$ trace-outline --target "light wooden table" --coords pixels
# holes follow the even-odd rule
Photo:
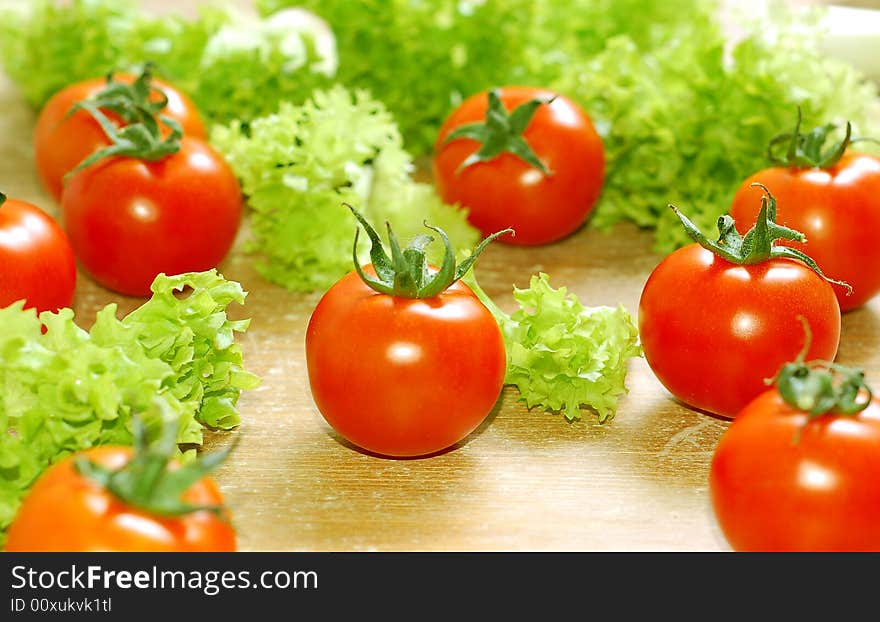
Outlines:
[[[243,421],[238,449],[216,475],[233,513],[243,551],[728,551],[709,504],[707,477],[712,452],[729,423],[681,406],[662,388],[642,358],[630,362],[627,393],[614,420],[600,425],[592,414],[570,424],[560,415],[526,410],[513,388],[505,389],[494,412],[479,430],[451,451],[427,459],[393,460],[364,455],[341,442],[320,416],[311,400],[304,359],[304,329],[319,295],[294,294],[265,281],[252,269],[249,258],[236,249],[220,267],[226,277],[240,281],[250,293],[245,306],[232,309],[233,316],[253,318],[250,330],[241,338],[246,367],[265,379],[260,389],[244,393],[239,403]],[[511,286],[525,286],[533,272],[548,271],[555,286],[565,285],[589,305],[625,305],[634,315],[645,278],[662,257],[650,251],[651,234],[623,224],[610,236],[588,228],[559,244],[531,249],[492,245],[477,265],[482,285],[503,309],[512,310]],[[0,81],[0,189],[9,195],[34,202],[57,215],[57,207],[39,185],[33,162],[31,132],[35,117],[5,78]],[[865,367],[869,378],[880,383],[880,298],[844,317],[839,362]],[[89,326],[97,309],[116,301],[124,314],[142,301],[109,293],[80,273],[74,308],[82,325]],[[214,434],[205,443],[209,448],[228,442],[226,435]]]

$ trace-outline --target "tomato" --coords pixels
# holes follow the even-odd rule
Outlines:
[[[96,150],[109,144],[109,140],[95,119],[86,110],[79,110],[68,117],[70,111],[74,105],[97,94],[107,86],[107,79],[102,77],[78,82],[59,91],[48,100],[38,115],[34,132],[34,154],[39,175],[46,189],[55,199],[60,201],[63,188],[65,175]],[[203,139],[207,137],[206,130],[198,110],[189,97],[172,85],[159,79],[153,78],[152,85],[162,90],[169,101],[161,113],[181,123],[185,135]],[[112,76],[115,81],[130,84],[136,79],[134,75],[123,73]],[[108,112],[109,117],[119,125],[121,120]]]
[[[853,415],[841,415],[833,411],[808,421],[808,414],[789,405],[775,388],[764,392],[739,413],[722,436],[712,459],[709,477],[712,506],[722,532],[733,549],[739,551],[880,551],[880,479],[872,475],[880,472],[880,404],[874,399],[866,409]]]
[[[202,510],[171,517],[159,516],[134,507],[122,501],[97,482],[81,474],[74,466],[74,458],[82,456],[111,469],[122,468],[132,457],[132,448],[120,446],[103,446],[70,456],[53,465],[41,475],[26,495],[7,534],[6,551],[38,552],[43,551],[90,552],[128,551],[147,552],[199,552],[236,550],[236,534],[227,518],[213,511]],[[192,484],[181,498],[192,505],[222,506],[222,496],[212,479],[204,477]]]
[[[645,358],[660,382],[678,399],[694,408],[730,418],[767,387],[765,382],[800,351],[804,338],[801,320],[807,321],[813,333],[808,356],[833,361],[839,345],[841,321],[839,304],[830,283],[814,269],[811,258],[789,248],[772,244],[779,235],[797,236],[797,231],[782,232],[775,222],[775,197],[767,189],[755,227],[749,232],[747,244],[727,216],[719,221],[720,236],[717,242],[708,239],[682,214],[674,208],[694,243],[678,249],[659,262],[646,281],[639,302],[639,331]]]
[[[214,268],[224,259],[234,242],[242,216],[242,198],[237,179],[224,158],[203,140],[183,136],[178,152],[153,162],[122,156],[103,159],[71,175],[62,198],[62,220],[81,266],[101,285],[125,295],[149,296],[151,283],[158,273],[175,274]]]
[[[566,97],[541,88],[510,86],[497,90],[498,108],[486,120],[493,92],[476,94],[465,100],[444,122],[438,134],[432,163],[434,180],[439,193],[446,202],[467,208],[469,221],[485,235],[509,227],[515,230],[515,236],[502,237],[501,242],[522,245],[540,245],[563,239],[583,225],[599,199],[604,181],[605,159],[603,144],[587,113]],[[498,119],[504,119],[492,138],[484,134],[482,142],[468,136],[447,140],[451,133],[485,121],[490,128]],[[491,146],[500,140],[514,151],[503,150],[485,159],[468,164],[468,159],[485,145]],[[515,110],[536,100],[551,101],[538,105],[523,132]],[[546,171],[517,155],[529,149]]]
[[[458,281],[434,299],[410,299],[391,296],[373,291],[352,271],[326,291],[311,316],[306,333],[306,359],[312,395],[324,419],[345,439],[365,450],[383,455],[401,457],[431,454],[447,448],[464,439],[486,419],[501,393],[506,367],[506,356],[501,331],[490,313],[466,284]]]
[[[5,196],[0,193],[0,309],[20,300],[25,299],[25,307],[34,308],[38,311],[54,311],[72,304],[76,282],[76,267],[73,249],[64,230],[49,214],[31,203],[13,199],[6,200]]]
[[[880,229],[880,158],[848,151],[839,161],[827,168],[809,167],[773,167],[758,172],[749,177],[736,192],[730,210],[741,231],[753,221],[757,212],[754,199],[758,191],[750,185],[757,180],[765,185],[778,199],[778,219],[780,223],[805,233],[807,242],[784,242],[810,254],[825,273],[852,286],[851,296],[840,286],[834,286],[841,309],[845,312],[862,306],[880,291],[880,248],[874,239],[874,232]]]

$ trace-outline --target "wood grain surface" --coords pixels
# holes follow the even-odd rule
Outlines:
[[[250,293],[244,306],[230,310],[237,317],[252,317],[251,327],[241,339],[246,367],[264,378],[261,388],[243,394],[239,403],[243,423],[234,433],[209,435],[208,448],[229,443],[229,434],[241,436],[241,443],[216,476],[232,511],[243,551],[728,551],[710,508],[707,479],[711,454],[729,422],[685,408],[670,397],[641,358],[630,362],[627,393],[615,418],[601,425],[590,412],[571,424],[561,415],[526,410],[514,389],[507,388],[485,424],[461,444],[440,455],[420,459],[390,460],[361,453],[337,437],[317,412],[310,395],[304,358],[304,330],[319,295],[293,294],[260,278],[238,246],[220,268],[226,277],[240,281]],[[651,233],[623,224],[609,234],[586,228],[563,242],[535,249],[492,245],[477,265],[482,285],[503,309],[512,310],[511,286],[525,286],[533,273],[546,270],[555,286],[565,285],[587,305],[625,305],[634,315],[644,282],[661,257],[651,251]],[[57,207],[39,184],[33,161],[31,137],[35,116],[6,78],[0,76],[0,189],[9,195],[34,202],[57,216]],[[865,367],[869,378],[880,381],[880,299],[844,316],[839,362]],[[106,291],[80,272],[75,307],[79,324],[89,327],[97,309],[116,301],[122,314],[143,302]],[[143,2],[161,9],[183,3]]]

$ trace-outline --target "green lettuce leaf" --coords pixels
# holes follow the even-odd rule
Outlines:
[[[551,88],[574,99],[591,115],[605,143],[608,167],[604,191],[589,224],[604,230],[623,220],[656,230],[655,251],[666,252],[690,241],[667,206],[670,202],[687,208],[701,227],[713,227],[717,217],[727,210],[738,183],[767,164],[764,151],[773,135],[792,129],[798,104],[804,109],[804,125],[851,120],[861,136],[878,136],[878,97],[877,86],[847,64],[827,57],[816,42],[821,41],[820,11],[797,15],[780,4],[770,15],[737,25],[744,37],[734,45],[726,40],[717,0],[556,0],[547,3],[528,0],[443,0],[428,3],[399,0],[257,0],[265,14],[284,6],[301,5],[315,11],[335,27],[340,59],[338,78],[344,85],[367,89],[381,98],[400,124],[407,149],[417,156],[430,154],[441,122],[464,97],[490,87],[518,82]]]
[[[72,0],[68,4],[51,0],[35,0],[19,7],[0,7],[0,60],[6,72],[32,106],[39,109],[53,93],[73,82],[102,76],[112,71],[138,71],[147,60],[155,63],[155,73],[190,95],[209,124],[251,119],[275,110],[282,100],[302,102],[317,85],[329,86],[336,69],[335,38],[325,25],[278,16],[259,19],[225,6],[201,6],[192,20],[175,13],[152,15],[130,0]]]
[[[246,136],[249,122],[277,111],[282,101],[301,106],[316,88],[327,91],[334,79],[350,90],[364,90],[383,103],[397,124],[404,148],[416,158],[430,156],[439,125],[463,98],[487,88],[511,83],[532,84],[556,90],[578,102],[593,119],[606,147],[606,186],[588,225],[606,230],[622,220],[655,230],[654,250],[664,253],[690,241],[668,208],[670,202],[688,210],[699,227],[710,227],[727,210],[738,183],[767,164],[763,152],[773,135],[792,129],[798,105],[803,109],[805,126],[850,120],[859,136],[880,136],[878,86],[847,64],[828,57],[820,47],[822,11],[797,15],[778,2],[772,14],[739,24],[740,41],[727,41],[717,0],[436,0],[256,0],[262,19],[248,18],[229,9],[204,8],[194,20],[146,14],[130,0],[73,0],[69,3],[39,0],[0,12],[0,60],[13,81],[33,105],[40,105],[53,91],[71,81],[155,60],[160,74],[191,94],[211,125],[239,122]],[[328,64],[321,27],[279,26],[277,11],[300,6],[322,16],[332,29],[334,63]],[[336,272],[321,260],[318,268]],[[449,212],[436,205],[426,211]],[[864,142],[859,148],[878,150]]]
[[[300,6],[315,12],[332,25],[337,38],[340,64],[337,78],[348,87],[366,89],[381,99],[399,122],[406,146],[415,155],[430,154],[442,120],[466,97],[481,90],[506,84],[528,83],[537,86],[549,86],[561,75],[569,73],[569,61],[586,57],[602,49],[604,40],[626,32],[638,42],[664,44],[665,24],[687,21],[690,10],[699,0],[645,1],[634,0],[556,0],[547,3],[530,0],[435,0],[427,3],[408,0],[257,0],[257,5],[265,16],[285,7]]]
[[[685,210],[702,229],[713,229],[718,217],[727,212],[735,192],[744,179],[767,166],[766,147],[773,136],[793,129],[799,105],[804,113],[804,128],[831,122],[844,126],[846,120],[852,121],[856,135],[878,135],[878,88],[852,67],[825,57],[815,44],[818,26],[782,13],[747,30],[743,39],[731,47],[726,41],[713,13],[697,11],[669,32],[670,43],[652,48],[648,54],[628,36],[612,37],[598,54],[570,65],[571,70],[556,82],[557,88],[575,98],[590,112],[603,135],[608,166],[602,198],[590,222],[592,226],[609,230],[616,222],[627,221],[656,230],[654,248],[665,253],[691,241],[668,206],[671,202]]]
[[[332,31],[326,25],[298,18],[303,14],[287,12],[273,15],[261,20],[239,16],[233,23],[226,24],[207,41],[198,64],[193,97],[205,117],[213,123],[226,123],[235,120],[245,123],[276,111],[281,102],[302,103],[317,88],[328,88],[333,82],[337,66],[335,42]],[[181,37],[175,41],[186,41],[189,37]]]
[[[364,91],[351,91],[338,85],[328,90],[315,91],[307,102],[299,106],[284,102],[276,113],[253,120],[245,130],[239,122],[215,128],[210,140],[222,152],[239,178],[251,209],[250,224],[252,236],[244,248],[258,256],[257,268],[265,278],[294,291],[323,291],[352,268],[352,242],[357,225],[344,204],[354,205],[370,222],[390,222],[402,243],[424,231],[423,221],[444,228],[456,248],[471,248],[479,239],[479,233],[467,223],[465,210],[443,204],[430,185],[413,180],[413,159],[403,148],[398,126],[384,105]],[[436,240],[428,250],[430,258],[439,258],[443,246]],[[366,260],[366,239],[359,255]]]
[[[236,406],[241,390],[256,388],[260,379],[244,369],[240,347],[234,342],[234,335],[247,329],[248,320],[230,320],[225,313],[230,302],[243,303],[246,295],[238,283],[227,281],[215,271],[166,277],[160,274],[153,284],[153,297],[121,320],[116,317],[117,306],[112,303],[99,312],[89,332],[76,325],[72,309],[37,314],[33,309],[24,310],[21,301],[0,310],[0,415],[0,509],[0,534],[8,527],[23,496],[43,470],[62,457],[82,449],[104,444],[131,444],[133,415],[140,415],[153,438],[162,430],[161,412],[172,412],[179,422],[178,442],[183,445],[201,445],[203,429],[232,429],[241,421]]]
[[[564,287],[553,289],[546,274],[533,275],[527,289],[514,288],[513,297],[520,307],[510,315],[496,305],[481,288],[471,272],[464,278],[495,317],[504,335],[507,357],[505,384],[516,386],[522,400],[529,409],[539,408],[562,413],[569,421],[581,418],[584,407],[595,412],[600,422],[606,422],[616,414],[619,398],[627,393],[626,381],[629,359],[643,355],[635,322],[625,307],[585,306]]]
[[[124,69],[123,50],[125,45],[122,33],[126,32],[139,15],[136,3],[130,0],[120,0],[116,2],[97,2],[85,0],[73,0],[69,5],[47,0],[36,0],[35,2],[4,6],[0,11],[0,56],[5,71],[28,101],[39,108],[52,94],[70,83],[103,75],[109,71]]]

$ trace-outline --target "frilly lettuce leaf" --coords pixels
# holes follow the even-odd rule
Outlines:
[[[877,87],[850,66],[827,57],[816,47],[819,25],[782,12],[746,29],[744,37],[733,45],[726,41],[714,13],[702,8],[674,27],[666,25],[670,41],[646,51],[626,35],[609,39],[599,53],[572,63],[555,85],[589,110],[603,137],[608,165],[604,192],[590,225],[606,230],[622,220],[655,230],[655,251],[666,252],[691,241],[668,206],[670,202],[686,210],[698,226],[709,229],[728,210],[735,191],[747,176],[769,166],[765,153],[771,137],[793,129],[799,105],[803,110],[805,129],[832,121],[842,127],[848,119],[858,135],[878,135],[880,114]]]
[[[399,125],[403,146],[416,157],[429,156],[441,122],[465,97],[487,88],[512,83],[539,85],[572,97],[593,119],[606,147],[607,174],[604,191],[588,224],[605,229],[625,220],[656,231],[654,249],[663,253],[690,241],[667,206],[671,202],[685,209],[699,227],[710,227],[727,210],[738,183],[768,163],[763,154],[770,138],[793,127],[797,106],[802,106],[805,126],[851,120],[858,136],[880,136],[878,87],[849,65],[831,58],[820,48],[822,11],[797,15],[779,2],[776,11],[737,25],[741,40],[728,42],[716,0],[436,0],[256,0],[263,19],[249,19],[226,8],[203,9],[195,20],[148,15],[129,0],[36,0],[15,10],[0,9],[0,59],[13,81],[33,105],[40,105],[53,91],[71,81],[155,60],[159,74],[190,92],[210,124],[244,123],[276,111],[282,100],[300,106],[316,87],[327,90],[334,79],[349,89],[364,89],[382,102]],[[278,27],[277,10],[299,6],[319,14],[331,27],[339,64],[328,63],[322,28]]]
[[[303,5],[324,17],[336,30],[340,62],[338,78],[346,86],[366,89],[380,97],[400,124],[406,148],[416,156],[430,154],[440,123],[464,97],[490,87],[514,83],[547,87],[573,98],[593,119],[605,145],[608,166],[604,191],[589,224],[605,230],[621,220],[656,230],[655,250],[665,252],[690,241],[668,207],[669,202],[686,208],[699,226],[711,228],[728,207],[739,182],[768,164],[763,154],[770,138],[793,127],[797,105],[803,106],[805,126],[851,120],[860,135],[877,137],[880,130],[868,120],[880,118],[877,87],[849,65],[828,57],[818,44],[821,38],[820,12],[797,14],[776,2],[777,11],[749,22],[729,14],[743,38],[735,44],[728,40],[719,14],[720,2],[701,0],[553,0],[439,0],[435,3],[397,0],[257,0],[265,14],[290,5]]]
[[[77,326],[72,309],[37,314],[33,309],[24,310],[22,301],[0,310],[0,431],[0,531],[7,529],[24,494],[44,469],[62,457],[79,450],[103,444],[130,444],[132,440],[132,415],[139,414],[154,438],[161,431],[160,411],[171,412],[179,419],[178,442],[183,445],[201,445],[203,429],[231,429],[240,422],[236,404],[242,390],[256,387],[260,379],[242,368],[242,355],[233,335],[247,329],[248,320],[230,321],[225,312],[231,302],[243,303],[246,295],[238,283],[227,281],[215,271],[156,278],[152,298],[121,320],[116,317],[117,306],[111,303],[98,313],[90,332]]]
[[[193,97],[206,117],[211,121],[221,123],[236,120],[244,122],[275,112],[282,101],[302,103],[315,88],[326,88],[332,85],[338,63],[333,32],[326,26],[303,12],[281,12],[262,20],[242,17],[216,31],[207,42],[198,65]]]
[[[124,41],[119,31],[127,31],[139,14],[136,3],[129,0],[114,2],[97,2],[85,0],[73,0],[69,5],[47,0],[36,1],[0,7],[0,55],[4,69],[26,99],[36,107],[42,106],[54,92],[73,82],[103,75],[108,71],[122,69]]]
[[[520,308],[509,315],[499,308],[480,287],[472,272],[465,277],[466,281],[494,315],[504,335],[507,357],[505,384],[516,386],[528,409],[539,408],[562,413],[569,421],[581,418],[584,407],[594,411],[602,423],[615,416],[619,398],[627,393],[626,380],[629,359],[642,355],[637,329],[630,313],[621,305],[615,308],[606,306],[586,307],[564,287],[553,289],[546,273],[532,275],[528,289],[514,288],[513,295]]]
[[[404,150],[396,123],[384,105],[364,91],[351,91],[338,85],[326,91],[318,90],[301,107],[284,102],[276,113],[253,120],[245,130],[239,123],[216,127],[211,136],[212,143],[222,152],[239,178],[251,210],[250,223],[252,235],[245,249],[260,256],[256,268],[269,280],[295,291],[323,291],[352,268],[352,243],[357,225],[344,204],[354,205],[369,220],[379,223],[389,221],[403,242],[423,231],[424,220],[445,230],[456,247],[470,248],[479,240],[479,233],[467,223],[465,210],[443,204],[430,185],[412,180],[413,160]],[[443,247],[436,240],[429,249],[429,257],[439,257]],[[366,239],[361,255],[366,259]]]
[[[338,79],[348,87],[366,89],[381,99],[399,122],[406,147],[416,155],[430,154],[442,120],[467,96],[482,90],[507,84],[550,86],[561,75],[569,72],[568,62],[595,54],[607,38],[626,33],[639,43],[668,44],[664,38],[667,23],[687,21],[690,9],[701,0],[556,0],[547,3],[530,0],[434,0],[430,2],[406,0],[257,0],[256,5],[266,16],[284,7],[299,6],[315,12],[332,25],[337,38],[340,61]]]
[[[334,33],[318,20],[292,19],[289,13],[259,20],[230,6],[201,6],[193,20],[172,12],[160,15],[151,14],[130,0],[72,0],[68,4],[51,0],[35,0],[17,7],[0,7],[0,63],[25,98],[37,109],[55,92],[72,82],[104,75],[112,71],[139,71],[146,61],[154,62],[155,73],[190,95],[209,124],[251,119],[275,110],[282,100],[302,102],[317,85],[329,85],[337,67]]]

